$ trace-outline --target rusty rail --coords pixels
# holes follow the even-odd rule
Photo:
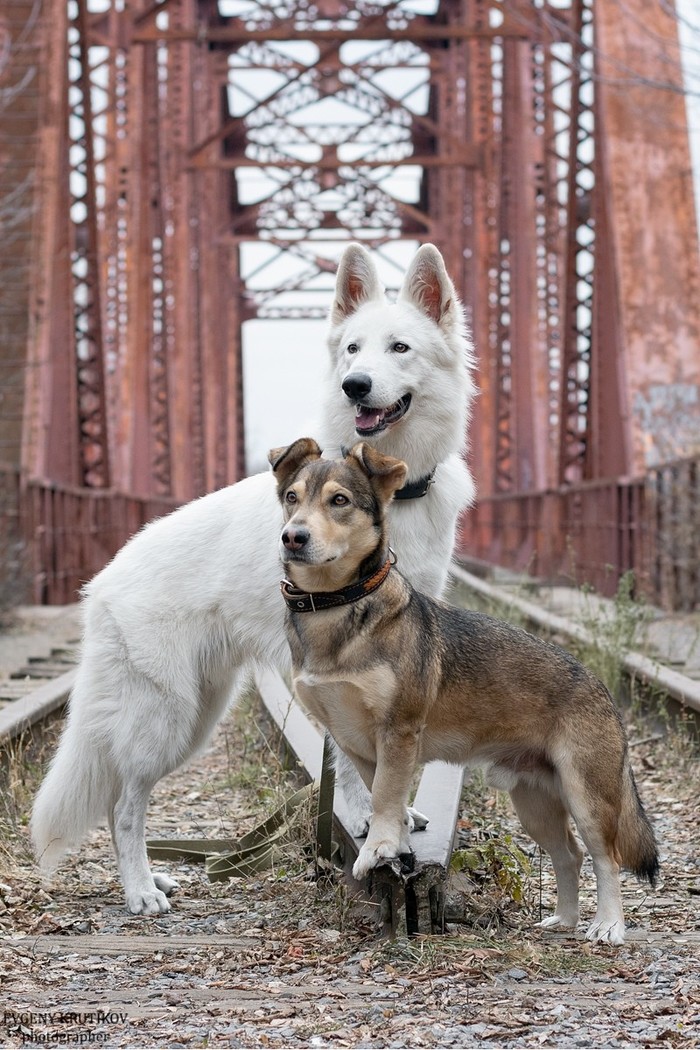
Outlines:
[[[508,619],[509,612],[516,611],[530,627],[538,633],[552,637],[574,640],[591,647],[596,646],[596,640],[590,631],[579,623],[564,616],[553,613],[534,602],[492,584],[468,572],[462,567],[453,563],[451,570],[453,578],[501,612]],[[681,708],[700,714],[700,682],[664,664],[660,659],[653,658],[633,649],[621,653],[620,662],[623,670],[630,680],[643,683],[651,689],[655,698],[662,697],[665,703],[672,701]]]

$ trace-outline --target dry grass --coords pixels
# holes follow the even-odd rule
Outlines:
[[[439,937],[421,936],[378,943],[371,952],[372,965],[392,968],[399,973],[415,976],[423,974],[434,977],[441,973],[462,974],[481,979],[512,970],[522,970],[531,978],[556,978],[601,973],[610,969],[610,959],[588,946],[576,942],[556,944],[521,936],[500,937],[484,934],[466,933]]]
[[[32,859],[27,830],[33,799],[38,788],[57,736],[58,723],[54,723],[43,733],[26,732],[19,737],[3,742],[0,764],[0,877],[9,878],[19,864],[24,865]]]

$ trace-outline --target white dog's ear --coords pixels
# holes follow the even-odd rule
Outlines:
[[[339,264],[336,282],[335,297],[331,313],[331,323],[335,325],[340,323],[366,302],[373,300],[383,301],[384,292],[374,263],[369,253],[359,244],[350,244],[344,252]]]
[[[444,327],[461,321],[461,309],[454,286],[447,273],[442,256],[433,244],[424,244],[417,252],[407,272],[398,299],[410,302],[429,317],[433,322]]]

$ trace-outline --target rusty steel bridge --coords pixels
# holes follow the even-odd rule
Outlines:
[[[634,570],[638,588],[665,606],[691,609],[700,604],[700,278],[688,130],[674,5],[639,0],[198,0],[7,0],[0,14],[0,332],[0,478],[4,588],[29,601],[66,602],[144,521],[193,497],[239,479],[245,473],[242,326],[251,319],[288,321],[325,317],[342,243],[360,239],[391,262],[396,244],[437,243],[466,306],[478,354],[480,395],[470,433],[470,458],[481,498],[461,528],[462,553],[548,576],[573,575],[610,593],[622,572]]]

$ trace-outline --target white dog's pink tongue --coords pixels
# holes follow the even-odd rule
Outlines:
[[[371,408],[363,406],[357,406],[356,411],[355,425],[357,430],[372,430],[381,424],[384,416],[384,411],[380,409]]]

